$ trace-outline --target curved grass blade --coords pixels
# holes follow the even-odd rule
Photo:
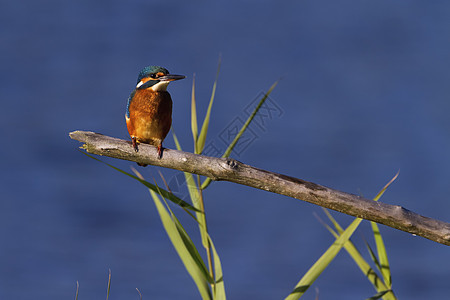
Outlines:
[[[379,265],[381,274],[385,283],[390,289],[392,285],[390,267],[384,242],[378,227],[377,223],[371,221],[371,224],[373,232],[377,250]]]
[[[169,213],[156,193],[152,189],[150,192],[164,227],[174,247],[188,272],[194,281],[203,300],[210,300],[212,297],[209,285],[212,281],[206,268],[195,246],[179,222],[172,213]]]
[[[363,257],[351,240],[350,240],[343,246],[358,266],[362,272],[373,285],[375,289],[379,292],[385,291],[389,289],[383,282],[376,272],[374,271]],[[324,223],[323,224],[328,230],[336,239],[342,234],[343,230],[339,223],[335,220],[327,209],[323,209],[326,214],[330,220],[333,224],[337,231],[336,233],[331,227]],[[394,295],[391,293],[385,297],[386,300],[390,299],[391,300],[396,299]]]
[[[106,300],[110,299],[109,298],[111,283],[111,269],[109,269],[108,283],[107,288],[107,295]]]
[[[208,234],[208,239],[211,246],[212,250],[214,262],[214,270],[215,278],[214,282],[213,291],[214,300],[226,300],[225,287],[223,278],[223,274],[221,262],[218,254],[210,236]]]
[[[375,265],[376,265],[377,269],[381,272],[381,266],[374,252],[370,246],[367,242],[366,240],[365,242],[366,248],[368,249],[369,253],[370,256]]]
[[[198,251],[193,242],[185,230],[181,223],[167,204],[168,203],[165,203],[168,211],[169,211],[171,216],[177,227],[178,231],[184,242],[192,257],[201,269],[207,278],[207,279],[209,283],[213,283],[213,280],[206,268],[206,267]]]
[[[386,285],[391,289],[392,284],[390,268],[389,262],[388,260],[386,248],[378,226],[375,222],[371,221],[371,225],[375,240],[380,268],[380,271],[383,277],[383,279]],[[396,180],[399,175],[399,170],[394,176],[377,195],[374,199],[374,201],[377,201],[389,186]]]
[[[154,191],[160,191],[162,196],[166,199],[167,199],[178,205],[184,209],[188,209],[196,212],[201,213],[201,211],[197,209],[188,203],[179,198],[173,194],[167,191],[162,189],[158,189],[156,186],[121,169],[107,163],[93,156],[82,151],[79,151],[82,153],[93,159],[102,163],[138,181],[142,184],[146,186],[148,188]]]
[[[195,182],[194,178],[192,174],[187,172],[184,172],[185,177],[188,190],[193,206],[197,209],[196,213],[196,217],[199,225],[199,230],[201,235],[202,243],[205,249],[209,249],[209,246],[207,238],[208,233],[207,235],[206,217],[204,213],[204,207],[202,201],[202,196]],[[177,137],[173,130],[173,136],[177,150],[182,151],[181,146]]]
[[[252,113],[246,121],[238,133],[228,147],[222,156],[224,158],[229,156],[237,143],[249,125],[252,121],[259,110],[278,83],[280,81],[276,81],[269,89],[267,93],[265,93],[263,97],[258,104]]]
[[[198,212],[202,212],[201,206],[200,203],[200,196],[192,174],[187,172],[184,172],[185,177],[187,186],[190,196],[192,202],[194,206]],[[178,139],[175,133],[173,131],[173,136],[174,140],[177,150],[182,151],[182,149]],[[200,220],[199,217],[198,220]]]
[[[204,274],[205,278],[210,284],[214,282],[214,281],[210,275],[204,262],[197,249],[192,240],[184,229],[184,228],[179,221],[175,216],[171,210],[171,215],[176,225],[181,237],[193,259],[194,259],[197,264],[201,269],[203,274]]]
[[[170,207],[164,199],[165,206],[166,204],[166,209],[169,211],[172,218],[176,224],[181,236],[185,242],[185,244],[187,247],[195,260],[202,269],[206,270],[206,268],[201,257],[189,236],[179,221],[174,214]],[[138,171],[134,169],[134,171],[139,178],[143,179],[143,177]],[[197,219],[188,211],[186,211],[194,220],[198,223]],[[159,187],[156,185],[159,194],[161,195],[161,191]],[[211,277],[209,277],[209,282],[212,283],[213,281]],[[164,181],[165,183],[165,179],[162,177]]]
[[[378,235],[374,232],[375,240],[380,239],[382,244],[376,247],[380,249],[377,256],[383,257],[383,263],[379,262],[369,245],[366,243],[373,260],[382,274],[384,283],[380,279],[374,271],[364,259],[354,245],[349,240],[344,246],[349,253],[368,279],[374,286],[378,293],[376,296],[382,293],[383,298],[387,300],[393,300],[397,298],[391,288],[391,281],[390,268],[387,259],[387,255],[381,235],[378,229]],[[399,174],[398,171],[395,176],[386,184],[374,198],[373,201],[378,201],[390,185],[395,181]],[[342,234],[342,228],[326,209],[323,209],[339,233]],[[350,247],[355,249],[351,253],[348,248]],[[375,222],[370,222],[375,224],[375,228],[379,228]]]
[[[214,82],[211,96],[207,111],[204,119],[200,133],[198,137],[196,148],[196,154],[201,154],[204,148],[210,119],[211,111],[215,95],[220,68],[221,62],[221,57],[219,57],[218,68],[217,67],[216,77]]]
[[[136,288],[137,291],[140,297],[140,300],[142,300],[142,294],[138,288]]]
[[[362,221],[360,218],[356,218],[342,233],[336,240],[327,250],[316,262],[307,272],[302,278],[296,286],[293,291],[286,299],[289,300],[299,299],[306,291],[331,262],[346,243]],[[377,195],[374,199],[376,201],[381,197],[389,185],[394,181],[398,174],[389,182],[385,186]]]
[[[264,95],[263,97],[258,104],[246,121],[238,133],[230,144],[227,148],[222,156],[222,158],[228,157],[231,153],[231,152],[234,148],[241,137],[258,112],[259,110],[278,83],[280,81],[276,81],[269,89]],[[210,178],[206,178],[204,182],[202,184],[201,189],[205,189],[211,183],[211,179]]]
[[[208,240],[208,232],[204,205],[202,192],[199,186],[196,185],[193,175],[190,173],[184,172],[186,182],[191,200],[195,208],[197,208],[201,213],[196,213],[196,219],[198,224],[202,242],[203,247],[205,248],[208,260],[208,264],[210,272],[210,276],[214,278],[213,266],[212,268],[211,246]],[[177,149],[181,151],[181,147],[175,133],[173,132],[174,139]],[[197,179],[200,186],[200,175]],[[214,288],[214,285],[211,286]]]
[[[390,290],[386,290],[381,292],[380,292],[373,296],[369,298],[366,299],[368,300],[374,300],[381,299],[386,293],[390,292]]]
[[[351,240],[350,240],[343,246],[358,266],[362,272],[374,286],[377,291],[384,290],[388,289],[363,257]],[[343,230],[340,226],[334,219],[328,211],[326,211],[327,215],[332,221],[336,225],[334,225],[338,232],[335,232],[332,228],[325,224],[324,225],[328,230],[336,239],[342,234]]]
[[[376,201],[378,201],[382,195],[383,195],[386,190],[397,178],[399,174],[399,170],[394,177],[386,184],[374,198],[373,200]]]
[[[78,300],[79,288],[79,282],[77,281],[76,293],[75,300]]]
[[[197,144],[198,138],[198,129],[197,114],[196,109],[195,90],[195,73],[193,76],[192,90],[191,97],[191,128],[193,136],[194,142],[194,153],[198,154]]]
[[[289,300],[299,299],[307,290],[319,276],[326,268],[336,256],[360,224],[363,219],[356,218],[347,228],[326,251],[314,264],[307,272],[298,283],[293,290],[289,296],[284,299]]]

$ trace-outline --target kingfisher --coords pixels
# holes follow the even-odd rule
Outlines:
[[[127,102],[125,118],[128,131],[131,138],[133,149],[138,152],[138,143],[144,143],[153,145],[157,147],[158,158],[161,159],[162,155],[162,142],[167,135],[170,129],[172,120],[172,100],[170,95],[167,91],[168,84],[172,81],[183,79],[186,76],[170,74],[168,70],[159,66],[147,66],[141,70],[138,76],[136,88],[131,93]]]

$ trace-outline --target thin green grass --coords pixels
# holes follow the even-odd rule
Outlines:
[[[107,291],[107,295],[106,300],[110,299],[109,298],[110,291],[111,285],[111,269],[108,270],[109,275],[108,276]]]
[[[193,131],[194,141],[197,140],[196,145],[195,154],[201,154],[204,148],[205,143],[209,126],[210,119],[212,107],[214,101],[220,69],[221,62],[221,58],[219,56],[218,69],[217,67],[216,77],[214,82],[210,99],[208,107],[202,126],[199,136],[196,139],[196,132]],[[193,96],[192,100],[192,104],[195,105],[195,94],[193,90],[192,94]],[[192,124],[197,121],[196,116],[191,121]],[[195,108],[192,108],[193,112],[195,112]],[[197,126],[196,124],[192,126],[193,128]]]
[[[376,290],[386,290],[388,289],[381,280],[378,276],[376,272],[374,271],[363,257],[354,244],[349,240],[344,246],[345,249],[355,262],[362,272],[367,278],[374,286]],[[338,223],[331,215],[328,210],[324,209],[325,214],[327,215],[329,219],[333,224],[336,230],[335,232],[331,227],[324,223],[324,225],[331,234],[337,239],[341,235],[344,230],[342,228]]]
[[[383,277],[384,283],[390,288],[392,284],[392,282],[389,262],[388,259],[386,250],[383,239],[380,233],[378,225],[374,222],[371,221],[371,225],[373,232],[375,240],[377,251],[379,264],[377,264],[378,267]]]
[[[214,264],[214,268],[215,282],[213,286],[213,299],[218,300],[226,300],[225,286],[223,278],[223,274],[222,265],[220,259],[220,258],[210,236],[208,234],[208,239],[212,249]]]
[[[186,269],[194,281],[203,300],[213,299],[210,290],[209,285],[212,281],[209,275],[209,273],[194,244],[186,232],[181,224],[167,205],[163,205],[163,203],[158,196],[153,190],[149,190],[161,219],[164,228]]]
[[[140,297],[140,300],[142,300],[142,294],[138,288],[136,288],[137,291]]]
[[[76,286],[76,291],[75,300],[78,300],[79,288],[79,283],[77,279]]]
[[[366,299],[369,300],[375,300],[383,298],[383,296],[384,296],[391,291],[387,290],[385,291],[379,292],[373,296],[369,298]]]
[[[195,89],[195,73],[193,76],[192,88],[191,97],[191,129],[194,141],[194,153],[199,154],[198,145],[198,131],[197,114],[196,110]]]
[[[222,156],[222,158],[228,157],[250,124],[262,106],[278,83],[278,81],[276,81],[269,89],[264,95],[260,101],[239,131],[238,133],[230,144],[227,148]],[[207,177],[203,183],[202,182],[201,189],[206,189],[209,185],[211,183],[211,179]]]
[[[372,274],[367,264],[361,261],[362,258],[359,253],[349,241],[350,238],[363,219],[357,218],[343,231],[336,221],[329,215],[333,223],[338,229],[339,235],[335,233],[337,238],[321,257],[317,260],[297,284],[289,296],[284,299],[289,300],[299,299],[303,295],[337,255],[343,247],[346,247],[360,268],[364,268],[368,273],[365,274]],[[376,196],[373,201],[376,201],[380,198],[392,182],[397,178],[398,173],[394,178],[390,180]],[[385,286],[383,292],[390,289]],[[372,275],[370,275],[372,279],[376,278]],[[329,226],[328,229],[334,233]]]
[[[265,94],[246,121],[238,133],[225,151],[222,157],[228,157],[231,153],[231,152],[234,148],[254,118],[273,90],[277,85],[279,81],[275,81],[269,89]]]
[[[357,228],[362,220],[363,219],[356,218],[344,231],[328,249],[313,265],[302,278],[297,284],[294,289],[289,296],[284,299],[289,300],[299,299],[309,288],[313,283],[332,261]]]

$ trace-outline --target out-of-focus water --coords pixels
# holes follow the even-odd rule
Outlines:
[[[0,92],[2,104],[0,156],[2,160],[0,191],[0,299],[73,299],[77,279],[80,284],[79,299],[100,299],[106,295],[107,271],[112,270],[111,299],[138,299],[137,287],[147,299],[199,299],[198,292],[165,235],[146,188],[77,152],[78,143],[68,139],[70,130],[89,130],[128,139],[124,119],[125,102],[142,66],[159,64],[178,74],[187,74],[187,78],[168,87],[174,100],[173,126],[185,150],[192,149],[190,130],[190,93],[194,73],[200,115],[204,114],[213,84],[219,52],[222,62],[208,142],[222,149],[231,128],[245,118],[247,106],[276,80],[282,78],[271,96],[273,114],[252,125],[247,145],[232,157],[258,167],[290,175],[370,198],[400,169],[400,176],[381,200],[401,205],[424,215],[449,221],[450,137],[450,3],[446,1],[379,1],[371,2],[337,1],[303,1],[286,3],[271,1],[186,2],[154,1],[3,1],[0,5]],[[323,215],[320,208],[300,201],[229,183],[213,183],[205,193],[210,231],[222,260],[229,299],[279,299],[286,296],[305,272],[334,240],[312,214]],[[394,290],[400,299],[444,299],[450,292],[449,248],[381,225],[391,264]],[[376,293],[345,252],[340,254],[315,284],[321,299],[365,299]],[[367,258],[362,236],[372,243],[368,224],[363,224],[353,239]],[[175,210],[192,233],[197,226],[179,210]],[[158,176],[156,167],[141,169],[146,177]],[[133,163],[104,159],[127,170]],[[177,172],[160,169],[168,180],[175,180]],[[344,225],[352,218],[335,214]],[[164,146],[175,148],[170,135]],[[304,298],[315,299],[313,288]]]

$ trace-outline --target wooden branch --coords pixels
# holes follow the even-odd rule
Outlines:
[[[179,170],[209,177],[214,181],[224,180],[284,195],[308,202],[353,216],[369,220],[416,235],[420,236],[445,245],[450,245],[450,224],[445,222],[419,215],[400,206],[387,204],[367,199],[292,177],[267,171],[250,166],[230,158],[217,158],[169,149],[164,149],[162,160],[157,158],[157,152],[154,146],[143,144],[139,144],[139,152],[135,152],[131,145],[131,142],[92,132],[80,131],[70,132],[70,137],[83,143],[82,147],[89,153]]]

